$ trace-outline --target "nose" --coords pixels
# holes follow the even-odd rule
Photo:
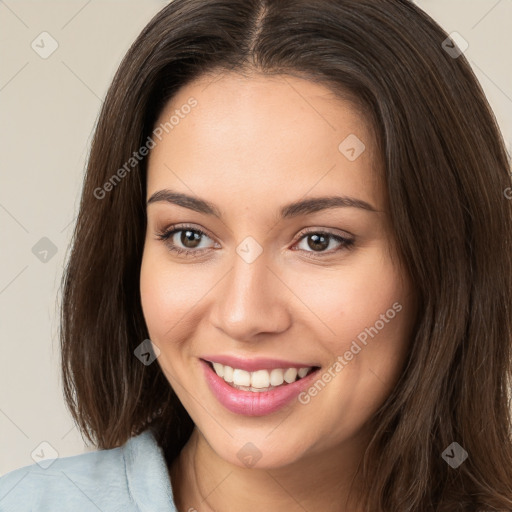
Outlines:
[[[290,303],[292,294],[274,270],[269,266],[268,261],[263,254],[249,264],[235,253],[232,268],[215,289],[216,296],[211,312],[211,321],[214,326],[232,339],[243,341],[250,341],[257,335],[263,333],[277,334],[286,331],[291,324]]]

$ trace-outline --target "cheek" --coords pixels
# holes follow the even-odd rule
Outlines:
[[[349,410],[363,421],[365,415],[373,412],[391,391],[399,376],[406,357],[415,305],[410,300],[408,282],[401,279],[400,271],[394,267],[383,246],[374,248],[354,259],[353,264],[348,264],[327,276],[310,282],[316,282],[314,290],[301,290],[308,299],[307,303],[314,316],[308,315],[311,319],[309,326],[318,342],[333,364],[337,360],[339,365],[332,369],[331,389],[344,410]]]
[[[323,333],[321,337],[329,346],[333,354],[343,353],[358,335],[377,322],[378,329],[389,334],[398,327],[401,313],[396,313],[392,306],[397,302],[403,305],[405,291],[397,271],[393,266],[390,259],[384,257],[384,251],[377,248],[359,256],[353,262],[332,272],[321,272],[303,283],[315,283],[315,287],[305,286],[300,292],[313,315],[308,317],[315,318]],[[382,325],[381,315],[385,315],[384,321],[391,317],[390,321],[385,323],[385,329]]]
[[[187,317],[204,292],[193,278],[191,267],[185,266],[180,270],[163,257],[159,248],[149,248],[144,251],[141,268],[140,283],[141,302],[144,316],[151,339],[159,345],[167,339],[172,339],[186,324]]]
[[[357,431],[380,406],[395,386],[403,367],[408,349],[415,306],[411,300],[409,283],[401,280],[399,272],[388,259],[382,257],[380,251],[375,251],[370,258],[360,258],[358,262],[332,273],[330,279],[316,280],[315,293],[303,291],[309,299],[308,305],[315,314],[309,324],[311,331],[331,360],[320,378],[325,384],[327,392],[322,391],[317,399],[312,395],[312,403],[316,403],[318,414],[328,410],[327,403],[336,404],[331,413],[325,413],[327,430],[331,436],[334,431],[341,437]]]

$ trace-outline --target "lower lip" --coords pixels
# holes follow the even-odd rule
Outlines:
[[[204,360],[200,360],[204,370],[206,380],[212,392],[221,404],[233,413],[249,416],[261,416],[270,414],[280,409],[297,397],[302,391],[309,387],[316,375],[319,369],[315,370],[303,378],[290,384],[280,386],[272,390],[264,392],[255,392],[239,390],[230,386],[220,377],[215,372]]]

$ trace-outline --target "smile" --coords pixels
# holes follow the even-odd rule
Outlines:
[[[310,386],[320,368],[316,366],[302,366],[298,368],[291,367],[285,368],[259,369],[252,371],[236,368],[216,362],[200,359],[206,382],[211,392],[218,402],[231,412],[247,416],[261,416],[270,414],[280,409],[294,400],[302,391]]]
[[[262,369],[251,372],[242,369],[236,368],[216,362],[207,361],[214,370],[218,376],[231,386],[237,389],[254,392],[260,392],[269,391],[278,387],[292,383],[308,375],[313,369],[313,367],[292,368],[286,368]]]

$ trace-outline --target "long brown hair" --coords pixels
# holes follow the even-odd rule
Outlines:
[[[507,155],[499,128],[482,90],[464,55],[446,51],[448,34],[411,1],[396,0],[173,0],[152,19],[125,55],[106,97],[93,139],[69,261],[63,279],[61,334],[63,384],[67,404],[82,433],[102,450],[119,446],[148,427],[154,428],[169,463],[177,455],[191,434],[194,425],[157,364],[143,365],[134,355],[134,350],[148,335],[140,303],[139,277],[146,225],[146,158],[126,166],[126,162],[145,144],[164,105],[180,87],[208,72],[227,71],[298,75],[325,84],[342,97],[351,96],[364,106],[379,142],[395,243],[419,297],[419,312],[405,368],[395,389],[371,420],[375,434],[360,465],[365,486],[365,511],[399,511],[512,510],[512,450],[509,400],[512,336],[512,203],[503,193],[510,185]],[[448,464],[442,454],[455,441],[470,455],[457,469]]]

